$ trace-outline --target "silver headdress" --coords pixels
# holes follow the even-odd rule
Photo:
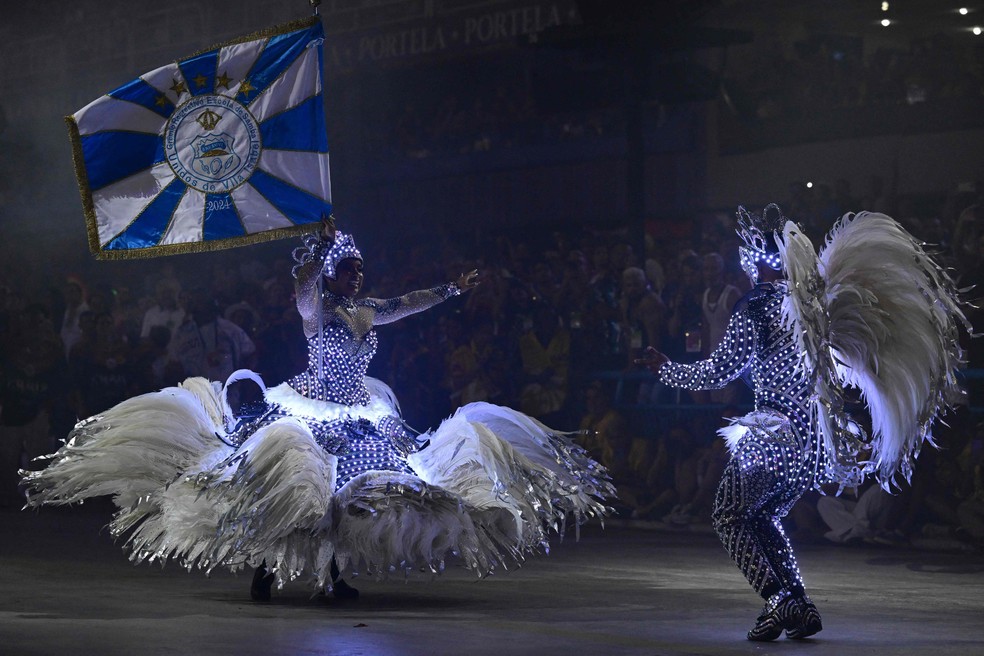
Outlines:
[[[303,246],[295,249],[292,254],[296,265],[292,270],[293,278],[298,278],[299,270],[310,262],[316,260],[322,263],[321,272],[330,279],[336,279],[336,267],[342,260],[352,258],[362,260],[363,258],[355,243],[351,234],[343,233],[339,231],[335,235],[334,241],[324,240],[319,233],[308,233],[302,236]]]
[[[353,236],[349,233],[344,233],[340,232],[336,232],[334,241],[327,253],[323,270],[324,275],[331,279],[336,279],[336,267],[343,259],[355,259],[362,260],[363,258],[354,241]]]
[[[741,267],[752,281],[756,282],[758,277],[757,264],[762,263],[774,270],[780,270],[783,265],[778,242],[784,226],[787,220],[778,205],[771,203],[765,207],[761,215],[749,212],[741,205],[736,212],[739,228],[735,230],[745,244],[739,248]]]

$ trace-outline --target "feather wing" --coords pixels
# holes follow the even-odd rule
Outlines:
[[[863,481],[864,472],[857,462],[859,444],[843,409],[843,393],[829,339],[831,329],[829,309],[827,305],[826,284],[820,270],[820,261],[811,242],[795,223],[788,221],[783,228],[783,238],[779,244],[788,285],[782,308],[784,325],[792,330],[801,359],[799,366],[805,368],[814,383],[814,397],[810,405],[811,422],[819,432],[825,450],[828,476],[842,487],[855,487]]]
[[[955,374],[963,360],[958,338],[960,324],[972,333],[951,278],[925,251],[920,243],[892,218],[878,213],[846,214],[830,232],[820,256],[821,270],[826,283],[826,301],[829,319],[829,339],[837,357],[842,381],[860,389],[871,412],[872,425],[870,470],[875,472],[883,487],[889,487],[898,471],[908,480],[914,459],[924,441],[932,442],[931,428],[935,417],[962,396]]]

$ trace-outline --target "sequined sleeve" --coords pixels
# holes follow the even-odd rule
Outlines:
[[[659,369],[659,377],[664,384],[693,390],[714,389],[722,388],[741,374],[748,364],[755,350],[756,331],[754,323],[744,309],[732,315],[722,341],[708,359],[691,364],[668,362]]]
[[[292,274],[295,279],[295,294],[299,311],[303,317],[307,317],[317,309],[317,293],[316,286],[323,269],[326,257],[332,245],[332,241],[328,239],[323,239],[317,234],[313,233],[302,236],[303,246],[296,249],[291,253],[296,264],[292,269]]]
[[[448,283],[443,285],[426,290],[413,291],[400,297],[389,299],[365,299],[362,304],[374,310],[373,325],[390,323],[415,313],[428,309],[453,296],[460,295],[461,291],[455,283]]]

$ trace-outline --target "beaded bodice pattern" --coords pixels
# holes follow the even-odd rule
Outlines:
[[[371,323],[371,312],[363,305],[353,303],[349,309],[337,304],[328,314],[322,331],[308,338],[308,365],[305,370],[288,381],[291,387],[305,397],[348,405],[366,405],[370,399],[364,380],[367,369],[378,348],[378,339]]]
[[[364,380],[368,367],[378,348],[378,340],[374,326],[391,322],[433,306],[460,292],[455,284],[450,283],[429,289],[412,292],[403,296],[386,300],[367,298],[354,301],[325,291],[322,311],[325,318],[322,330],[308,337],[308,367],[287,382],[290,386],[305,397],[347,405],[367,405],[371,399]]]

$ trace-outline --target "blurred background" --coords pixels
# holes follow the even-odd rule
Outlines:
[[[984,276],[984,171],[984,5],[932,0],[688,0],[641,2],[590,0],[324,0],[319,9],[327,33],[325,83],[335,214],[342,229],[354,232],[365,257],[367,294],[384,298],[444,282],[477,266],[484,284],[466,296],[380,330],[381,348],[370,372],[393,385],[410,425],[424,432],[467,401],[486,400],[519,408],[560,429],[572,431],[615,472],[624,516],[676,526],[705,526],[724,453],[714,429],[752,403],[740,382],[720,392],[697,394],[667,390],[630,363],[649,344],[684,362],[707,357],[721,336],[733,303],[750,287],[737,263],[734,210],[776,202],[820,244],[826,231],[845,211],[887,212],[936,249],[961,288],[979,284]],[[203,374],[218,379],[237,367],[252,367],[272,386],[305,367],[305,346],[293,300],[289,241],[219,252],[123,262],[96,262],[89,253],[64,117],[135,76],[216,43],[311,14],[306,0],[78,0],[38,9],[35,3],[3,2],[0,30],[0,334],[3,346],[0,424],[17,427],[44,417],[50,422],[51,448],[80,419],[130,396]],[[837,507],[871,528],[845,531],[830,526],[815,495],[797,506],[791,525],[805,539],[925,544],[939,548],[979,548],[984,540],[982,341],[968,342],[968,400],[939,431],[941,451],[925,450],[912,485],[893,498],[873,490],[862,508]],[[225,340],[214,358],[195,358],[175,336],[188,322]]]

